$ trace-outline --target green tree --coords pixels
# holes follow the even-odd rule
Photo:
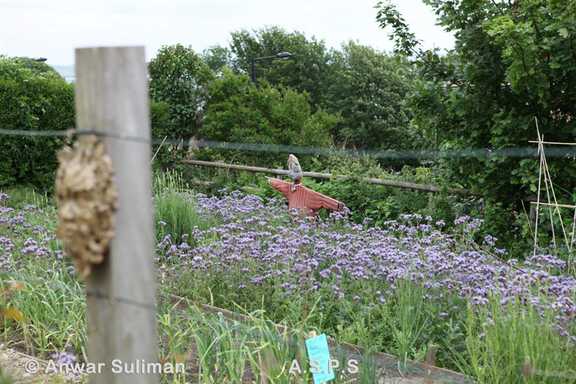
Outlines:
[[[202,59],[210,69],[216,73],[221,73],[225,67],[232,67],[232,52],[226,47],[217,45],[209,48],[203,51],[202,55]]]
[[[229,48],[233,54],[233,67],[238,72],[250,74],[251,62],[252,58],[271,56],[281,52],[289,52],[295,56],[288,60],[275,60],[268,62],[256,62],[256,68],[257,80],[266,80],[272,85],[289,87],[309,94],[311,103],[316,107],[323,105],[324,98],[331,69],[330,64],[331,56],[323,41],[319,41],[314,38],[308,38],[300,32],[288,32],[278,27],[270,27],[252,32],[244,30],[232,33],[232,40]]]
[[[186,137],[193,136],[198,130],[202,123],[202,114],[206,104],[208,85],[215,75],[199,56],[191,48],[178,44],[161,48],[158,54],[149,64],[150,84],[150,93],[153,101],[164,102],[169,105],[173,129],[172,135],[176,137]]]
[[[548,141],[573,141],[576,130],[576,0],[524,0],[520,1],[456,0],[422,0],[433,8],[441,25],[456,37],[455,49],[450,54],[442,56],[435,52],[419,49],[402,18],[388,2],[380,3],[377,18],[383,27],[392,27],[397,48],[412,58],[419,69],[421,77],[413,101],[416,125],[430,136],[433,130],[439,147],[453,149],[479,148],[502,149],[513,147],[526,147],[528,140],[536,138],[535,117],[539,120],[540,130]],[[452,159],[446,163],[453,177],[485,196],[488,204],[502,203],[503,210],[511,208],[519,209],[520,200],[536,192],[538,160],[491,156],[458,160]],[[552,173],[567,198],[576,185],[576,165],[571,158],[552,160]],[[510,231],[510,219],[503,216],[500,220],[503,229]]]
[[[74,125],[74,95],[72,86],[68,84],[54,71],[42,63],[35,63],[28,59],[0,57],[0,128],[9,129],[44,131],[71,129]],[[46,137],[12,136],[0,135],[0,186],[15,184],[29,184],[45,190],[52,189],[55,171],[57,166],[56,153],[63,143],[62,138]]]
[[[47,76],[56,78],[63,79],[59,73],[47,63],[30,58],[24,57],[14,57],[10,59],[19,66],[25,68],[30,69],[33,73],[38,74],[42,74]],[[8,68],[4,66],[3,70],[8,70]]]
[[[225,142],[271,144],[271,151],[275,144],[326,147],[331,145],[330,131],[338,121],[337,117],[321,110],[313,112],[307,95],[288,88],[276,88],[263,81],[257,88],[246,75],[238,75],[229,70],[225,70],[221,78],[216,79],[210,86],[210,97],[203,127],[200,132],[201,138]],[[258,153],[224,151],[220,155],[240,161],[270,165],[275,164],[284,165],[286,154],[274,155]]]
[[[343,45],[341,51],[334,53],[334,58],[332,76],[328,90],[326,105],[330,111],[341,114],[342,118],[335,134],[339,141],[358,147],[369,148],[403,149],[417,147],[421,141],[416,133],[410,126],[411,114],[405,102],[412,91],[412,80],[413,70],[407,61],[401,57],[388,55],[372,48],[352,42]]]

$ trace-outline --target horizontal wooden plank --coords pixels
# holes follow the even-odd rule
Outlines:
[[[328,180],[345,180],[354,179],[371,184],[397,188],[407,189],[424,192],[433,193],[439,193],[442,189],[440,186],[393,180],[374,178],[364,178],[366,177],[357,178],[350,176],[316,172],[303,172],[304,177],[310,177],[315,179]],[[262,167],[236,164],[198,160],[194,160],[188,159],[181,162],[188,165],[198,166],[220,168],[258,173],[266,173],[280,176],[289,174],[289,170],[267,168]],[[472,195],[469,191],[459,188],[448,188],[447,192],[451,194],[468,195]]]
[[[576,205],[561,204],[547,203],[543,202],[539,202],[531,201],[530,204],[535,205],[563,208],[576,209]]]

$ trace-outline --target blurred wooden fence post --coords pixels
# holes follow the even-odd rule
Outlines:
[[[150,163],[151,153],[147,70],[144,47],[78,48],[76,54],[76,117],[78,130],[95,130],[107,136],[104,141],[112,160],[119,195],[115,237],[112,242],[108,260],[93,271],[87,281],[88,325],[88,345],[87,352],[89,362],[106,364],[101,374],[92,375],[89,382],[100,384],[127,383],[159,383],[158,374],[131,374],[113,373],[112,361],[121,362],[120,367],[135,368],[144,364],[158,362],[156,324],[153,218]]]

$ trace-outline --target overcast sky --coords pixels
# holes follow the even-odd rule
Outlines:
[[[296,30],[323,40],[331,47],[339,47],[342,42],[352,39],[382,50],[390,50],[392,46],[387,32],[380,29],[375,21],[376,11],[374,7],[377,0],[136,0],[0,0],[0,54],[14,56],[47,57],[52,65],[64,65],[73,64],[75,47],[118,45],[145,45],[148,58],[153,57],[158,48],[166,44],[181,43],[192,46],[197,52],[214,45],[228,45],[230,32],[242,29],[257,29],[265,26],[278,25],[290,31]],[[394,0],[413,30],[426,47],[452,48],[454,38],[436,26],[433,12],[419,0]]]

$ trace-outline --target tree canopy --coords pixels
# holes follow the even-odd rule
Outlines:
[[[211,83],[210,90],[210,97],[203,127],[200,133],[202,138],[226,142],[243,143],[305,145],[325,147],[331,145],[330,131],[337,122],[338,118],[321,110],[312,111],[307,95],[286,87],[274,87],[265,82],[256,87],[247,76],[236,74],[229,70],[225,70],[222,76]],[[275,156],[267,156],[260,154],[249,155],[232,154],[236,159],[240,156],[253,162],[262,163],[264,158],[269,160],[279,158]],[[285,156],[281,156],[282,164],[285,160]]]
[[[330,72],[330,54],[323,41],[318,41],[314,37],[310,38],[299,32],[287,32],[278,27],[270,27],[251,32],[244,30],[232,33],[230,48],[233,55],[233,66],[236,71],[250,74],[251,59],[275,55],[281,52],[288,52],[293,55],[293,59],[256,62],[256,72],[258,80],[265,80],[274,85],[289,87],[302,92],[308,92],[312,105],[322,105]]]
[[[158,54],[149,64],[150,84],[150,93],[153,101],[164,102],[169,105],[171,118],[173,122],[173,135],[177,136],[186,137],[194,135],[201,126],[203,110],[208,96],[207,89],[209,83],[215,76],[208,66],[192,48],[178,44],[161,48]]]
[[[338,126],[335,135],[339,141],[356,147],[367,148],[403,149],[412,148],[418,145],[418,133],[410,129],[411,114],[406,102],[412,91],[412,68],[406,60],[379,52],[372,48],[351,41],[343,45],[341,51],[334,52],[332,76],[327,87],[326,104],[329,110],[342,116],[342,121]]]
[[[402,42],[413,38],[400,28],[400,33],[394,33],[396,45],[414,60],[419,69],[418,91],[413,99],[415,120],[423,131],[428,133],[429,141],[444,147],[463,148],[488,148],[497,149],[517,146],[526,148],[528,140],[536,138],[535,118],[539,121],[541,131],[548,139],[560,141],[572,140],[576,131],[576,52],[575,48],[576,30],[576,2],[572,0],[565,1],[543,0],[506,1],[446,0],[424,0],[436,13],[442,26],[456,35],[456,48],[448,55],[440,55],[436,52],[418,49],[418,44]],[[480,191],[488,189],[503,199],[512,200],[524,194],[521,190],[531,186],[526,181],[536,175],[533,162],[493,157],[467,163],[465,167],[460,164],[453,169]],[[378,18],[382,26],[396,26],[403,24],[402,16],[391,11],[388,4],[382,4]],[[573,175],[573,168],[564,168],[565,176]],[[396,23],[389,20],[396,17]]]
[[[408,29],[402,17],[389,2],[380,2],[377,19],[382,27],[391,27],[396,49],[411,59],[419,70],[415,93],[411,100],[415,116],[413,122],[427,136],[429,145],[444,149],[470,149],[487,148],[493,150],[529,146],[528,141],[537,139],[535,120],[539,125],[540,131],[548,141],[573,141],[576,133],[576,0],[479,1],[475,0],[422,0],[432,7],[444,29],[453,33],[456,39],[455,48],[447,54],[423,50]],[[488,203],[521,211],[521,201],[536,193],[538,177],[538,163],[536,159],[490,156],[477,158],[451,159],[444,163],[451,177],[484,196]],[[576,184],[576,164],[569,155],[550,162],[552,176],[558,183],[557,190],[562,192],[563,198],[575,199],[571,196]],[[510,229],[510,217],[495,209],[496,215],[486,220],[492,225]]]

